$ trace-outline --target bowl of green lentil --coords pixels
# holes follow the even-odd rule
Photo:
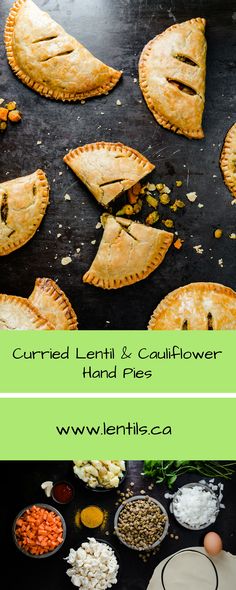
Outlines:
[[[163,541],[167,534],[169,525],[169,520],[167,512],[160,502],[153,497],[141,495],[136,495],[126,500],[121,504],[116,512],[114,520],[114,529],[117,536],[124,545],[129,548],[140,552],[153,550]]]

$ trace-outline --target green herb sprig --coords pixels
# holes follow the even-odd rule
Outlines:
[[[206,461],[187,461],[189,460],[181,461],[174,460],[172,461],[144,461],[144,475],[153,478],[157,484],[166,483],[169,488],[171,489],[179,476],[183,475],[186,473],[196,473],[207,478],[212,478],[231,479],[236,471],[236,461],[230,462]]]

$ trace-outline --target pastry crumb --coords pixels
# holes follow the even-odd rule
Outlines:
[[[59,224],[59,228],[62,228],[63,227],[62,224]]]
[[[97,244],[96,243],[96,240],[92,240],[91,243],[93,245]]]
[[[204,206],[204,204],[200,203],[198,204],[198,208],[203,208]]]
[[[81,100],[81,104],[85,104],[85,100]]]
[[[235,205],[236,203],[236,199],[234,199],[231,201],[231,205]]]
[[[135,83],[137,83],[137,78],[134,78],[133,81]]]
[[[59,171],[59,176],[60,176],[64,173],[62,171]]]
[[[123,105],[122,104],[120,100],[121,99],[117,99],[116,101],[116,105],[119,106]]]
[[[36,144],[37,145],[41,145],[42,143],[41,139],[40,141],[39,139]]]
[[[67,201],[71,201],[71,198],[69,194],[67,192],[64,196],[64,199]]]
[[[101,222],[98,222],[95,227],[95,229],[100,229],[102,226]]]
[[[222,268],[224,267],[223,260],[221,257],[218,261],[218,265]]]
[[[58,233],[57,236],[57,238],[60,238],[62,234],[60,233]]]
[[[190,202],[194,202],[197,198],[197,195],[195,191],[194,192],[190,192],[186,194],[186,196]]]
[[[198,245],[194,246],[193,247],[193,248],[196,252],[197,254],[201,254],[205,251],[204,250],[201,244]]]
[[[63,257],[61,260],[61,264],[64,266],[65,266],[71,263],[72,262],[72,258],[69,256],[65,256],[67,257]]]
[[[229,238],[235,240],[236,238],[236,234],[235,233],[231,233],[229,236]]]
[[[77,249],[76,247],[76,252],[79,254],[81,250],[82,249],[78,247]]]

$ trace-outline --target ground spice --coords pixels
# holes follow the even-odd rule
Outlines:
[[[82,524],[86,527],[91,529],[96,528],[102,525],[104,517],[104,514],[102,509],[97,506],[88,506],[81,511],[80,517]]]

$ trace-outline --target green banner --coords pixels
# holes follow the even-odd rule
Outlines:
[[[40,331],[24,332],[0,331],[1,393],[70,393],[143,392],[148,393],[171,392],[181,393],[186,392],[220,392],[235,393],[235,377],[233,369],[235,360],[236,338],[236,331],[202,331],[172,331],[70,331]]]
[[[66,460],[75,458],[138,459],[176,459],[235,460],[235,429],[236,399],[149,399],[148,404],[145,399],[92,399],[64,398],[56,399],[9,399],[3,398],[1,403],[0,460],[41,460],[57,459]]]

